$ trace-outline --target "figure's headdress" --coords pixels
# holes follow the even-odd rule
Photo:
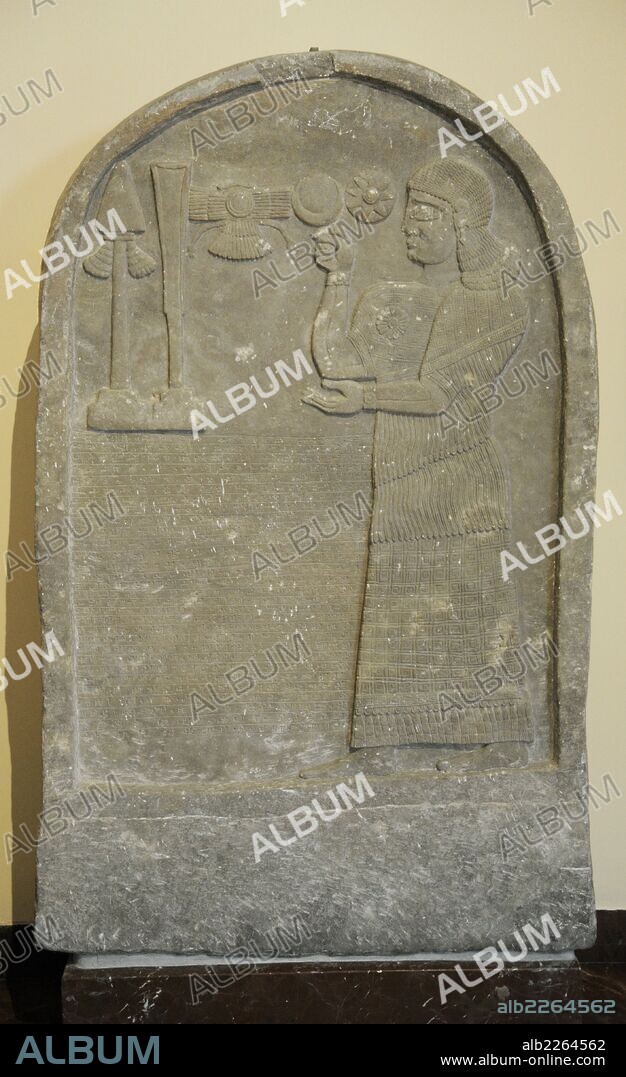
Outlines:
[[[494,199],[491,184],[484,174],[471,166],[456,160],[444,159],[416,170],[410,177],[408,185],[411,191],[446,205],[452,209],[457,237],[457,253],[462,276],[489,274],[501,266],[503,259],[502,247],[488,229],[494,206]]]

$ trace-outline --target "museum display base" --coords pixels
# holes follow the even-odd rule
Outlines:
[[[626,989],[623,966],[607,961],[584,963],[571,953],[511,965],[487,980],[482,979],[471,954],[394,960],[376,958],[355,960],[313,959],[308,961],[284,959],[256,965],[233,982],[233,966],[228,963],[169,955],[77,956],[67,964],[63,980],[63,1014],[65,1024],[388,1024],[605,1024],[624,1021],[626,1014]],[[615,1000],[615,1013],[554,1012],[554,1006],[575,1000]],[[476,985],[448,995],[445,1004],[441,1004],[438,977],[442,972],[461,985],[458,965]],[[543,1001],[542,1013],[516,1012],[513,1003],[536,1002]],[[192,974],[195,978],[196,1002],[192,1001]]]

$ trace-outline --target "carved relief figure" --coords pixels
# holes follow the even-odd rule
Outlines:
[[[410,178],[403,228],[409,260],[421,266],[419,283],[383,282],[367,290],[349,318],[353,248],[342,245],[334,257],[317,259],[329,275],[313,332],[313,352],[323,385],[305,400],[330,415],[353,415],[363,409],[375,413],[373,461],[374,508],[369,538],[367,578],[359,645],[350,745],[353,749],[414,745],[464,746],[473,757],[478,746],[492,746],[493,757],[516,765],[526,756],[522,744],[533,739],[530,707],[522,671],[510,658],[519,641],[519,614],[515,591],[501,580],[500,551],[510,543],[511,510],[504,465],[486,415],[466,424],[443,423],[442,416],[455,402],[472,416],[471,391],[500,376],[524,336],[529,316],[524,301],[516,295],[503,299],[498,288],[504,251],[489,229],[494,196],[488,179],[474,167],[446,159],[417,170]],[[474,673],[483,667],[499,665],[501,687],[478,689]]]

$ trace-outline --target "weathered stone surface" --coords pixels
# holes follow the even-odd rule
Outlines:
[[[38,530],[70,516],[78,536],[40,567],[44,631],[54,630],[66,653],[45,670],[45,805],[77,804],[80,793],[112,774],[124,791],[40,846],[39,923],[53,916],[62,934],[57,949],[226,954],[300,915],[309,927],[292,949],[296,954],[395,954],[478,950],[549,914],[560,933],[544,949],[566,950],[591,944],[594,924],[587,818],[564,822],[586,780],[584,731],[592,529],[542,558],[534,532],[564,517],[578,530],[576,509],[593,497],[597,406],[593,316],[581,259],[569,255],[555,274],[537,274],[533,252],[548,241],[576,243],[562,194],[535,154],[507,123],[442,159],[437,130],[453,116],[475,126],[475,97],[431,71],[385,57],[343,52],[276,57],[244,64],[182,87],[128,119],[90,154],[62,197],[49,237],[86,252],[44,283],[41,314],[42,349],[63,358],[66,373],[42,385],[38,434]],[[89,247],[80,226],[113,210],[125,229]],[[110,518],[81,538],[80,510],[108,500]],[[505,576],[500,557],[520,541],[536,561]],[[519,257],[539,278],[530,285],[502,275]]]

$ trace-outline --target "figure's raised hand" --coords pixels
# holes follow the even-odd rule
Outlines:
[[[357,382],[343,380],[339,381],[324,379],[322,383],[322,389],[310,389],[303,398],[304,403],[317,408],[327,414],[345,415],[352,415],[361,411],[363,407],[363,385]]]
[[[316,249],[316,259],[318,266],[330,272],[344,272],[348,273],[352,270],[354,263],[354,252],[352,247],[346,244],[345,240],[340,236],[336,230],[331,227],[320,231],[313,237]]]

